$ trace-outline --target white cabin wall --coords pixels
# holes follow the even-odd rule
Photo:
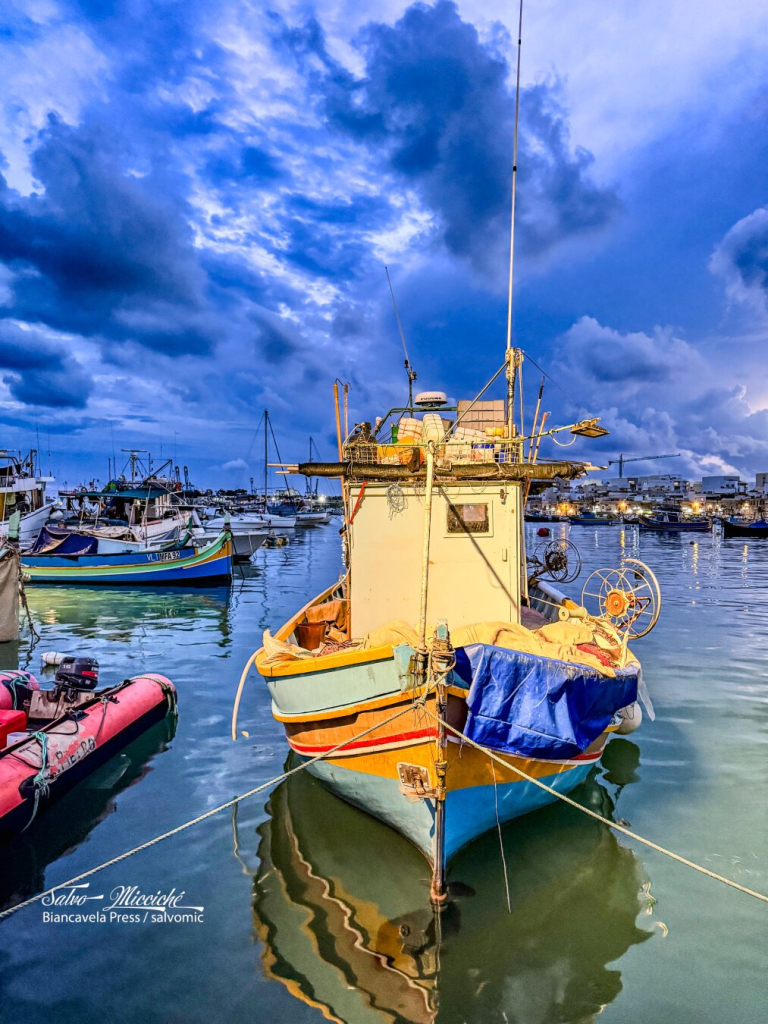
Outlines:
[[[428,610],[427,621],[433,626],[440,617],[448,619],[449,628],[481,621],[519,622],[520,592],[521,489],[519,484],[495,482],[487,484],[450,485],[450,502],[456,504],[489,504],[492,531],[486,535],[449,534],[447,527],[447,495],[442,484],[436,484],[433,497]],[[386,483],[368,483],[350,529],[351,551],[351,606],[352,634],[358,637],[391,620],[398,619],[418,625],[424,515],[423,483],[417,493],[412,483],[401,485],[408,505],[403,511],[390,516]],[[355,506],[362,485],[354,484],[351,489],[351,508]]]

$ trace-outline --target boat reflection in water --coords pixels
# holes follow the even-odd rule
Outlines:
[[[530,1024],[567,1020],[590,1021],[621,991],[621,974],[614,964],[627,950],[651,936],[635,922],[644,904],[642,867],[633,851],[620,845],[610,829],[566,806],[550,806],[503,828],[512,913],[508,913],[498,834],[489,832],[464,850],[451,863],[448,906],[435,916],[428,902],[430,871],[419,851],[385,825],[339,800],[306,772],[279,785],[270,799],[268,820],[260,827],[259,866],[253,884],[255,928],[263,945],[265,970],[328,1020],[360,1023],[500,1020]],[[619,788],[636,780],[638,747],[626,740],[614,740],[605,752],[605,777]],[[575,793],[576,798],[611,818],[615,802],[595,773]]]
[[[116,810],[115,797],[145,778],[152,769],[151,763],[156,755],[166,750],[175,733],[176,719],[172,714],[153,726],[73,788],[39,816],[29,830],[0,845],[0,911],[43,890],[46,886],[46,869],[57,860],[86,841],[96,826]]]

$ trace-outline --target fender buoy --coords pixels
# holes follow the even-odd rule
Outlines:
[[[621,720],[618,729],[615,731],[620,735],[628,735],[632,733],[639,727],[642,722],[643,716],[642,710],[639,704],[637,702],[620,709],[617,714]]]

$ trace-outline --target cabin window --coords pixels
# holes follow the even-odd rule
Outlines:
[[[468,503],[466,504],[447,504],[447,531],[449,535],[466,534],[490,534],[490,518],[489,505],[485,503]]]

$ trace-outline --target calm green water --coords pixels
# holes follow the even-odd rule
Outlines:
[[[146,892],[185,890],[187,903],[204,907],[203,923],[46,924],[39,904],[0,923],[0,1018],[4,1021],[211,1021],[482,1022],[583,1024],[601,1014],[606,1022],[767,1022],[768,908],[624,839],[566,807],[557,805],[503,830],[513,914],[507,912],[498,836],[491,833],[464,851],[451,865],[452,904],[437,922],[429,911],[427,865],[410,846],[383,826],[333,798],[308,776],[302,776],[240,805],[236,818],[226,812],[89,880],[93,895],[134,884]],[[62,881],[280,773],[287,753],[280,726],[271,719],[266,688],[254,677],[239,722],[251,738],[231,744],[228,723],[238,674],[266,625],[276,625],[339,573],[338,533],[331,527],[303,532],[288,549],[263,551],[230,590],[186,593],[38,588],[29,598],[43,638],[28,667],[37,671],[39,650],[84,651],[99,658],[104,682],[151,669],[171,676],[180,691],[177,734],[159,725],[68,795],[15,844],[0,851],[0,904],[6,905]],[[663,586],[664,606],[657,630],[636,645],[658,716],[630,737],[611,740],[602,766],[575,796],[607,815],[627,819],[635,830],[753,888],[768,892],[768,542],[639,535],[634,528],[574,528],[570,531],[586,566],[570,593],[577,594],[588,570],[616,564],[622,551],[651,563]],[[9,666],[17,651],[6,644],[0,655]]]

